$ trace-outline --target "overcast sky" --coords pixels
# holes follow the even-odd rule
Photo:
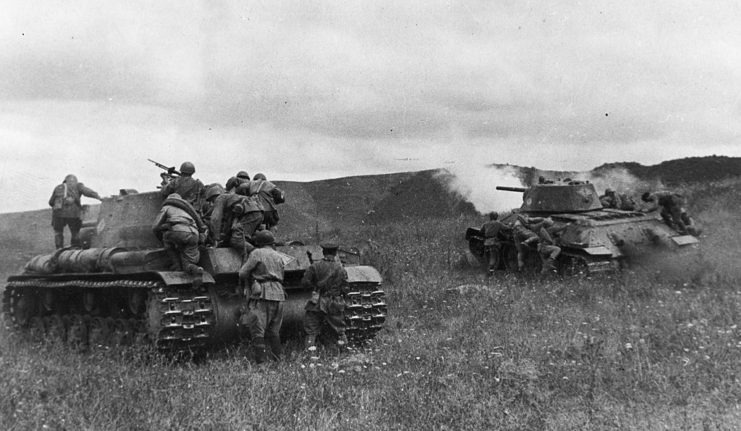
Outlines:
[[[190,159],[203,182],[224,181],[239,170],[266,173],[270,179],[300,180],[445,167],[458,172],[495,162],[562,170],[587,170],[606,162],[629,161],[651,164],[680,157],[715,154],[741,157],[741,5],[737,2],[709,1],[389,1],[78,1],[4,1],[0,21],[0,191],[5,197],[2,212],[46,207],[51,190],[69,172],[103,195],[114,194],[120,188],[155,189],[159,171],[145,160],[151,158],[173,166]]]

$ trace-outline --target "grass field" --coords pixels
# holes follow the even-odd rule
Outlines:
[[[696,200],[695,217],[707,228],[701,252],[673,258],[650,268],[636,268],[611,278],[589,279],[526,278],[502,274],[489,278],[465,264],[464,228],[482,223],[469,218],[420,220],[363,227],[361,231],[335,230],[335,239],[365,246],[367,259],[383,273],[390,307],[386,328],[364,349],[342,356],[328,350],[315,362],[301,352],[295,339],[288,340],[288,358],[282,363],[256,367],[246,359],[244,348],[219,351],[199,361],[173,361],[145,350],[74,352],[62,346],[24,342],[3,330],[0,334],[0,428],[10,430],[211,429],[215,430],[324,429],[348,430],[425,429],[669,429],[728,430],[741,428],[741,328],[740,258],[741,239],[735,183],[686,190]]]

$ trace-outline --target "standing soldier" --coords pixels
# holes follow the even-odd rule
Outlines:
[[[249,196],[257,196],[263,209],[264,223],[268,230],[277,225],[279,218],[276,205],[285,202],[285,197],[284,192],[267,179],[264,174],[259,173],[254,176],[252,181],[247,182],[240,184],[237,188],[237,193]]]
[[[500,231],[505,227],[503,223],[497,219],[499,216],[497,212],[491,212],[489,215],[489,220],[482,226],[481,231],[484,236],[484,253],[488,263],[487,274],[492,276],[499,264],[500,260],[501,244],[499,238]]]
[[[347,344],[345,316],[345,303],[343,295],[347,292],[347,272],[336,257],[338,245],[334,244],[322,244],[323,257],[320,261],[312,263],[306,272],[302,280],[302,286],[312,290],[312,295],[305,307],[304,328],[307,335],[305,342],[307,349],[311,351],[316,350],[316,339],[321,333],[322,326],[325,322],[333,331],[337,337],[337,343],[341,348]]]
[[[153,232],[162,242],[173,264],[173,269],[187,272],[195,277],[194,284],[200,284],[203,268],[197,265],[201,255],[198,246],[204,242],[206,228],[199,216],[191,205],[174,192],[168,196],[163,203],[162,207],[153,224]]]
[[[173,193],[177,193],[183,199],[187,201],[196,209],[201,210],[201,200],[204,189],[203,183],[199,180],[192,177],[195,172],[195,167],[193,163],[185,161],[180,165],[180,176],[172,178],[167,184],[162,187],[161,192],[163,197],[166,197]]]
[[[99,200],[101,199],[98,193],[88,188],[78,181],[75,175],[70,174],[65,177],[63,183],[55,187],[48,203],[52,208],[52,225],[55,236],[55,245],[57,249],[64,248],[64,239],[63,232],[65,226],[68,226],[71,234],[71,247],[81,247],[79,233],[82,226],[81,212],[82,208],[81,203],[81,195]]]
[[[248,327],[251,336],[256,363],[263,363],[267,357],[266,341],[269,346],[273,359],[279,359],[282,354],[282,349],[279,333],[282,324],[284,303],[286,296],[282,284],[284,276],[284,261],[282,257],[274,248],[274,237],[270,231],[265,230],[258,232],[255,236],[256,249],[251,253],[239,272],[240,282],[245,285],[245,294],[248,298],[247,308],[243,312],[242,323]]]

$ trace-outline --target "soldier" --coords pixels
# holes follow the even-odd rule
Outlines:
[[[64,239],[63,232],[65,226],[68,226],[71,234],[71,247],[82,247],[79,235],[82,225],[81,212],[82,208],[81,203],[81,196],[89,197],[100,201],[101,199],[97,192],[93,191],[77,180],[75,175],[70,174],[65,177],[63,182],[55,187],[49,200],[49,204],[52,208],[52,225],[54,232],[56,249],[64,248]]]
[[[322,325],[326,323],[333,331],[337,337],[337,343],[341,348],[347,344],[345,317],[345,303],[343,295],[347,293],[347,272],[336,257],[338,245],[334,244],[322,244],[323,259],[313,263],[306,272],[302,280],[302,286],[312,289],[312,295],[305,307],[304,328],[307,334],[305,342],[308,351],[316,351],[316,337],[321,334]]]
[[[239,171],[236,175],[232,177],[227,180],[226,187],[226,192],[236,192],[237,189],[241,184],[248,183],[250,180],[249,174],[245,171]]]
[[[162,242],[173,263],[172,270],[183,270],[194,276],[194,284],[200,284],[203,268],[197,265],[201,255],[198,246],[204,242],[206,234],[206,227],[193,207],[178,194],[172,193],[164,200],[162,207],[153,224],[153,232]]]
[[[660,214],[665,223],[672,228],[683,234],[687,232],[687,221],[691,221],[683,207],[685,202],[683,196],[679,194],[666,191],[659,191],[654,193],[646,192],[641,197],[642,201],[648,203],[648,207],[644,209],[644,212],[648,212],[660,210]],[[685,216],[681,216],[684,212]]]
[[[253,178],[253,180],[242,184],[237,188],[237,193],[243,194],[249,196],[257,196],[263,209],[264,223],[267,229],[271,229],[278,224],[279,218],[276,205],[285,202],[285,196],[282,190],[269,181],[264,174],[258,173]]]
[[[538,244],[537,249],[542,262],[542,268],[541,273],[545,274],[550,273],[554,273],[558,270],[555,265],[555,261],[561,252],[561,248],[556,245],[549,230],[553,227],[554,222],[549,216],[538,223],[531,225],[531,230],[535,232],[538,236]]]
[[[224,189],[219,183],[215,183],[206,187],[204,195],[204,200],[201,209],[202,219],[205,225],[209,227],[208,232],[207,244],[211,245],[215,244],[216,238],[214,238],[212,230],[210,228],[211,224],[211,220],[215,202],[218,197],[226,192]]]
[[[482,226],[481,231],[484,236],[484,254],[488,263],[487,274],[492,275],[497,268],[500,260],[501,250],[501,245],[499,235],[503,228],[505,228],[504,224],[498,220],[499,216],[497,212],[491,212],[489,215],[489,220]]]
[[[242,256],[249,254],[254,248],[252,243],[254,235],[263,221],[262,209],[257,201],[257,197],[240,195],[233,193],[225,193],[216,197],[211,215],[210,227],[215,246],[221,246],[228,245],[238,250]]]
[[[239,272],[240,283],[245,283],[245,295],[248,299],[248,303],[242,314],[242,322],[249,330],[255,355],[255,360],[258,364],[264,362],[267,356],[266,341],[269,346],[273,359],[279,359],[282,354],[282,348],[279,333],[282,324],[284,303],[286,296],[282,284],[284,276],[284,261],[280,254],[274,249],[274,237],[270,231],[265,230],[258,232],[255,236],[256,249],[251,253]]]
[[[605,190],[605,194],[599,198],[601,203],[604,208],[608,208],[619,209],[622,207],[622,201],[619,195],[613,190],[609,188]]]
[[[527,225],[528,218],[523,215],[518,215],[512,227],[513,231],[513,240],[517,253],[518,271],[523,271],[525,264],[524,257],[526,252],[526,248],[531,244],[537,242],[538,237]]]
[[[201,202],[204,186],[201,181],[192,177],[195,172],[195,166],[190,162],[185,161],[180,165],[180,176],[172,178],[167,184],[163,186],[161,192],[163,197],[166,197],[173,193],[179,194],[181,198],[187,201],[196,209],[201,210]]]

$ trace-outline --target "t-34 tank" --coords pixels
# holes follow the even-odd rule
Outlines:
[[[518,271],[517,251],[512,226],[521,214],[530,217],[550,217],[555,223],[549,231],[556,232],[555,241],[562,251],[556,262],[558,272],[565,274],[594,273],[614,271],[632,260],[664,250],[688,247],[699,242],[696,237],[679,233],[662,222],[656,213],[649,213],[603,208],[593,184],[585,181],[570,181],[563,182],[542,182],[527,188],[497,186],[497,190],[523,193],[523,205],[501,219],[508,228],[502,230],[499,237],[501,248],[498,258],[498,268],[513,271]],[[466,233],[470,251],[483,262],[484,258],[484,238],[480,229],[471,227]],[[525,248],[525,271],[539,271],[542,263],[534,245]]]
[[[119,345],[131,343],[151,343],[162,351],[198,350],[240,340],[239,309],[245,301],[237,278],[242,258],[231,248],[202,248],[200,264],[206,271],[199,286],[188,273],[168,270],[172,263],[150,228],[163,202],[160,192],[135,193],[122,190],[121,196],[102,199],[97,220],[86,221],[81,235],[89,249],[65,249],[31,258],[22,274],[9,277],[3,296],[3,312],[7,325],[26,334],[46,334],[79,345]],[[372,338],[385,322],[386,306],[379,273],[371,266],[346,265],[350,293],[346,296],[347,336],[352,341],[359,342]],[[277,245],[277,250],[285,254],[286,261],[284,286],[288,296],[284,309],[284,329],[300,331],[303,308],[310,293],[301,287],[300,280],[313,259],[321,259],[322,252],[319,246]]]

